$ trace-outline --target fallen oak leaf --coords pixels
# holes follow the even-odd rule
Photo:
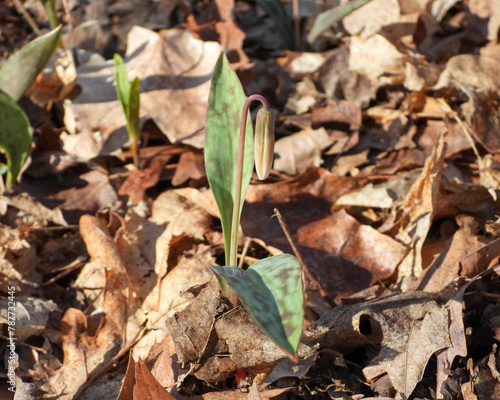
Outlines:
[[[142,400],[146,399],[153,400],[176,400],[173,396],[169,394],[167,390],[161,386],[143,361],[140,359],[135,365],[135,380],[136,382],[133,389],[133,400]]]
[[[159,181],[165,166],[171,157],[171,155],[165,155],[163,156],[157,156],[148,161],[145,167],[141,169],[136,169],[132,170],[126,179],[119,188],[118,193],[120,195],[128,195],[131,203],[136,205],[143,200],[146,190],[156,185]]]
[[[38,388],[34,383],[23,382],[21,378],[16,375],[15,378],[16,383],[15,388],[14,400],[31,400],[39,397],[48,393]]]
[[[423,169],[418,179],[413,183],[401,208],[403,211],[401,231],[396,235],[396,239],[408,246],[410,250],[398,266],[398,272],[397,283],[403,290],[407,290],[422,273],[422,248],[431,225],[437,202],[443,167],[446,144],[446,131],[440,135],[434,152],[426,161]]]

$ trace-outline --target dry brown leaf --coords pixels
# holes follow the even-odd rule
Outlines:
[[[40,335],[47,329],[47,325],[49,318],[49,314],[54,311],[58,310],[58,306],[51,300],[45,300],[41,298],[22,296],[15,296],[15,335],[16,339],[22,343],[31,336],[36,336]],[[7,324],[9,319],[8,313],[9,307],[9,303],[8,299],[0,299],[0,316],[5,318],[5,322],[0,322],[0,325],[4,323]]]
[[[344,99],[354,103],[363,108],[367,106],[374,95],[376,88],[367,77],[357,72],[348,70],[348,59],[349,55],[346,46],[342,45],[325,53],[326,60],[318,72],[319,76],[318,79],[326,95],[330,98],[336,100],[340,100]]]
[[[409,397],[417,384],[422,378],[429,359],[435,353],[451,346],[448,330],[448,319],[444,310],[433,301],[429,301],[405,310],[406,316],[398,315],[391,316],[384,321],[389,325],[385,330],[379,359],[385,367],[396,390],[405,398]],[[394,329],[394,323],[399,327]],[[393,316],[397,318],[392,320]]]
[[[215,0],[222,21],[216,22],[215,27],[216,30],[219,35],[219,41],[226,50],[229,56],[231,63],[235,63],[240,66],[245,66],[248,64],[249,60],[242,48],[244,40],[246,36],[245,34],[235,23],[233,15],[234,4],[234,0]],[[233,57],[235,52],[238,57]]]
[[[450,346],[448,334],[448,318],[443,309],[433,300],[435,296],[422,292],[411,292],[382,297],[378,299],[357,304],[336,307],[311,324],[303,333],[304,342],[317,344],[321,347],[334,349],[344,352],[350,352],[364,346],[381,344],[380,354],[363,371],[367,380],[371,382],[388,371],[393,386],[405,397],[409,396],[421,378],[430,357],[436,352]]]
[[[266,244],[279,248],[283,251],[290,251],[287,242],[277,221],[270,218],[274,213],[274,208],[278,208],[293,235],[300,226],[308,224],[312,221],[324,218],[331,214],[330,207],[341,195],[363,185],[362,180],[358,181],[351,178],[338,177],[321,168],[311,168],[291,180],[268,185],[251,185],[247,191],[246,202],[242,215],[242,230],[248,236],[262,239]]]
[[[500,370],[499,366],[500,362],[500,352],[497,345],[493,345],[492,352],[478,363],[474,369],[474,386],[478,399],[497,399],[500,395],[500,384],[499,380],[500,376]]]
[[[135,384],[133,388],[133,400],[141,400],[145,399],[156,400],[175,400],[175,398],[168,393],[158,382],[151,373],[143,361],[139,360],[135,366]]]
[[[297,229],[297,243],[301,248],[301,252],[305,262],[331,297],[350,295],[368,287],[378,281],[390,277],[407,253],[407,248],[388,236],[381,233],[369,226],[361,224],[342,210],[331,216],[305,225]]]
[[[274,161],[274,167],[275,169],[293,176],[303,172],[309,167],[314,166],[319,167],[321,160],[322,151],[333,143],[329,136],[324,128],[320,128],[316,130],[307,129],[286,137],[277,140],[275,144],[275,152],[277,155]]]
[[[367,38],[377,33],[383,27],[398,21],[400,17],[400,6],[398,0],[372,0],[372,1],[343,18],[342,23],[347,32],[352,36],[358,35],[363,38]]]
[[[178,165],[174,174],[172,178],[171,182],[173,186],[179,186],[190,180],[198,181],[206,176],[205,168],[204,164],[203,153],[199,152],[189,151],[181,154],[179,160]]]
[[[306,78],[295,85],[295,90],[287,99],[285,107],[289,112],[300,115],[308,112],[311,107],[313,107],[322,96],[318,91],[314,82],[310,78]]]
[[[469,124],[472,128],[471,132],[475,139],[484,146],[489,153],[496,153],[500,152],[500,114],[499,110],[500,106],[499,86],[497,90],[489,91],[468,91],[470,98],[467,102],[461,105],[462,111],[466,117]],[[496,73],[500,73],[500,67]]]
[[[470,14],[469,22],[478,30],[483,33],[486,39],[490,41],[494,41],[497,40],[500,27],[500,0],[474,0],[476,1],[471,1],[467,8]]]
[[[23,382],[16,374],[15,379],[16,383],[15,388],[14,400],[33,400],[34,398],[38,398],[47,393],[40,389],[33,383]]]
[[[85,317],[81,311],[76,309],[70,308],[65,313],[61,321],[62,345],[64,354],[62,367],[54,372],[50,379],[50,385],[44,385],[43,389],[50,392],[54,391],[59,394],[60,400],[72,400],[74,396],[87,380],[87,375],[90,371],[87,370],[85,345],[88,341],[86,330],[87,328],[87,322]]]
[[[407,56],[398,51],[398,49],[380,34],[376,34],[365,39],[355,36],[351,37],[350,46],[349,70],[358,72],[366,76],[373,82],[379,85],[386,84],[395,84],[404,83],[407,58]],[[384,57],[379,56],[384,53]]]
[[[455,295],[453,298],[448,301],[447,306],[450,324],[449,327],[451,346],[443,352],[439,353],[437,356],[437,374],[436,393],[438,399],[443,398],[443,394],[441,392],[442,385],[449,375],[452,368],[452,364],[456,356],[467,357],[467,347],[463,317],[463,297],[465,291],[473,280],[468,281],[470,282],[465,283]]]
[[[314,73],[322,66],[325,61],[325,56],[319,53],[305,52],[298,52],[286,50],[285,49],[283,57],[278,57],[276,61],[293,79],[301,79]]]
[[[336,104],[328,104],[325,106],[312,108],[311,123],[313,128],[317,128],[320,126],[336,127],[347,131],[352,130],[356,130],[360,128],[362,120],[362,115],[360,107],[358,105],[348,101],[343,100]]]
[[[434,261],[424,272],[420,278],[418,286],[418,290],[424,290],[428,292],[438,293],[452,283],[458,276],[465,275],[474,276],[478,266],[479,250],[484,247],[483,238],[477,237],[477,224],[472,217],[463,215],[456,218],[460,229],[453,236],[441,253]],[[488,264],[483,262],[482,264]]]
[[[75,63],[70,49],[63,50],[58,49],[52,59],[28,90],[27,95],[29,95],[34,102],[42,106],[47,106],[48,103],[61,101],[74,92],[77,76]]]
[[[257,397],[250,397],[250,393],[243,393],[239,390],[235,390],[231,391],[227,391],[206,393],[201,396],[203,400],[250,400],[257,399]],[[291,388],[282,388],[276,389],[265,390],[259,393],[258,399],[264,400],[268,400],[272,399],[289,390]]]
[[[33,239],[27,232],[19,229],[14,229],[4,225],[0,225],[0,273],[3,277],[0,280],[0,290],[5,293],[9,292],[8,287],[14,286],[16,291],[23,292],[30,294],[34,289],[37,284],[41,283],[41,277],[36,271],[36,248],[34,244]]]
[[[449,88],[456,87],[457,83],[469,89],[480,89],[481,91],[492,92],[498,91],[500,84],[500,67],[497,58],[480,55],[460,54],[449,59],[444,70],[441,74],[438,81],[433,89]]]
[[[103,306],[106,317],[107,323],[100,332],[104,335],[109,334],[117,334],[119,338],[124,331],[126,323],[127,309],[128,289],[129,285],[126,273],[126,268],[115,244],[107,229],[106,224],[102,219],[84,214],[80,220],[80,233],[86,245],[90,257],[106,269],[106,285],[104,289],[104,299]],[[118,330],[113,333],[112,329]],[[115,325],[109,327],[106,325]]]
[[[146,190],[156,185],[158,182],[166,164],[171,157],[170,154],[166,156],[157,156],[150,160],[140,169],[137,168],[132,170],[120,187],[118,191],[118,195],[128,195],[131,204],[136,205],[144,199]]]
[[[80,217],[87,213],[94,213],[99,210],[114,206],[119,199],[110,181],[107,171],[99,168],[88,171],[88,168],[82,165],[83,173],[78,169],[71,169],[69,173],[62,175],[65,179],[60,179],[59,174],[52,174],[44,179],[37,179],[26,177],[21,185],[9,194],[6,200],[9,204],[24,211],[28,214],[33,215],[42,220],[46,218],[60,225],[77,224]]]
[[[446,132],[440,135],[438,143],[433,154],[428,158],[420,176],[412,186],[401,208],[403,212],[402,228],[395,238],[410,247],[410,250],[398,267],[398,275],[397,282],[403,290],[408,289],[415,279],[421,276],[422,268],[422,257],[421,250],[431,225],[438,198],[442,171],[444,163],[445,145]]]
[[[199,379],[209,382],[215,382],[223,380],[235,375],[237,369],[244,368],[251,371],[255,375],[262,373],[270,373],[270,368],[286,357],[282,350],[277,347],[269,338],[262,333],[244,308],[238,307],[227,312],[227,306],[221,298],[219,284],[214,278],[184,310],[167,320],[167,327],[175,345],[176,352],[180,362],[185,366],[190,364],[194,369],[194,375]],[[310,350],[308,346],[299,345],[298,356],[302,356]]]
[[[211,73],[221,49],[220,45],[214,42],[205,42],[196,39],[188,32],[174,29],[162,31],[158,33],[136,26],[129,32],[126,62],[129,77],[138,77],[141,82],[141,116],[151,118],[172,143],[182,142],[197,147],[203,147],[204,143],[203,131]],[[115,68],[112,60],[104,61],[87,56],[82,58],[82,65],[78,70],[78,82],[82,87],[82,94],[72,102],[66,105],[65,123],[71,135],[62,135],[65,149],[69,154],[76,154],[85,159],[90,159],[99,154],[108,154],[118,150],[129,140],[124,127],[125,121],[122,110],[117,100],[115,88],[112,84]],[[95,103],[99,103],[99,107],[95,107]]]

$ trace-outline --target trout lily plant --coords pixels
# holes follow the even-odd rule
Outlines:
[[[273,118],[267,100],[259,95],[252,95],[247,98],[239,81],[224,53],[221,53],[214,69],[209,97],[206,124],[206,136],[205,161],[208,179],[220,213],[226,251],[225,258],[226,266],[209,266],[218,278],[223,296],[236,306],[241,301],[259,328],[293,360],[297,362],[297,350],[302,329],[303,317],[303,298],[302,275],[300,264],[294,256],[287,254],[278,255],[258,261],[246,270],[237,267],[238,233],[243,203],[253,170],[254,162],[259,179],[263,180],[268,176],[272,166],[274,147],[274,129]],[[249,106],[252,101],[262,102],[262,108],[258,111],[255,129],[255,138],[251,133],[253,129],[249,114]]]

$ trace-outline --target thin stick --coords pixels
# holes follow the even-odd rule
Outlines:
[[[22,14],[32,29],[34,33],[38,36],[42,36],[42,33],[35,22],[31,16],[24,7],[20,1],[21,0],[13,0],[14,5],[19,13]]]
[[[248,238],[247,238],[244,245],[240,258],[240,262],[239,263],[238,268],[243,268],[244,261],[246,257],[250,244],[252,241],[252,239]]]
[[[299,261],[303,270],[307,276],[313,286],[320,294],[323,298],[329,305],[333,306],[334,304],[318,280],[314,278],[314,277],[305,263],[303,258],[293,240],[289,232],[287,225],[282,216],[277,208],[273,209],[275,214],[272,216],[276,216],[285,235],[295,255]]]
[[[299,4],[299,0],[293,0],[293,8],[294,26],[295,42],[296,50],[300,51],[302,48],[300,29],[300,23]]]
[[[47,281],[41,284],[41,287],[47,286],[61,279],[72,272],[81,267],[88,261],[88,257],[84,256],[80,256],[75,260],[64,268],[60,273]]]

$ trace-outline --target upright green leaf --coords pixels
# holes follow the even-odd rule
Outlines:
[[[220,214],[224,236],[226,252],[226,263],[229,263],[229,254],[231,231],[231,224],[234,201],[234,190],[236,178],[236,170],[240,124],[243,106],[246,99],[245,94],[236,74],[231,67],[224,53],[221,53],[215,66],[213,74],[208,103],[206,125],[205,161],[208,180],[215,197]],[[251,120],[250,116],[247,121],[241,202],[242,206],[251,177],[253,169],[253,138]]]
[[[117,96],[122,106],[124,114],[128,122],[129,108],[129,103],[130,97],[131,85],[128,79],[127,71],[122,57],[118,54],[114,54],[114,61],[116,69],[115,77],[116,81],[116,88]]]
[[[261,260],[255,263],[246,271],[236,267],[228,266],[209,266],[213,271],[227,282],[227,283],[236,293],[245,307],[261,330],[291,358],[297,360],[296,354],[302,329],[303,317],[303,290],[300,264],[296,258],[288,254],[283,254]]]
[[[129,102],[128,106],[129,108],[127,124],[127,129],[132,140],[135,142],[138,140],[140,125],[139,110],[140,112],[140,90],[139,86],[140,82],[137,76],[130,85]]]
[[[48,18],[51,29],[55,29],[58,25],[57,10],[56,11],[57,5],[57,0],[41,0]]]
[[[62,29],[60,25],[59,27],[48,33],[30,42],[12,55],[0,69],[0,89],[10,96],[13,100],[18,101],[43,69],[51,57],[58,44]]]
[[[32,137],[32,133],[29,121],[26,115],[17,104],[15,100],[5,93],[0,90],[0,147],[4,150],[9,168],[6,178],[6,187],[8,188],[17,181],[19,174],[29,155],[31,147]]]
[[[307,39],[309,43],[313,42],[324,32],[331,27],[334,23],[338,22],[351,13],[357,9],[361,7],[372,0],[354,0],[354,1],[344,4],[335,7],[323,12],[317,16],[314,22],[312,27],[307,36]]]

